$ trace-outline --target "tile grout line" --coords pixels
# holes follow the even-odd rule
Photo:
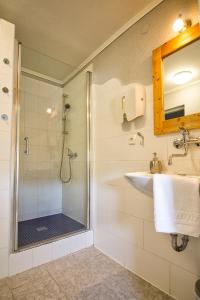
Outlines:
[[[56,280],[51,274],[48,269],[45,269],[49,275],[50,277],[56,285],[58,288],[60,292],[60,293],[64,293],[65,297],[66,296],[64,292],[62,291],[60,286]]]

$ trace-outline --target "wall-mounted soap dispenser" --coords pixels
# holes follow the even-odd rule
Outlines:
[[[130,122],[141,116],[143,116],[145,113],[146,93],[145,88],[142,84],[138,83],[132,83],[128,85],[127,85],[122,88],[121,103],[121,123],[128,122]]]

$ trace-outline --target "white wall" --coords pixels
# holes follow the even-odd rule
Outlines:
[[[96,247],[129,269],[161,289],[181,300],[194,300],[193,290],[194,282],[200,275],[200,240],[196,238],[191,238],[188,247],[184,252],[178,253],[171,248],[169,235],[155,232],[153,218],[153,200],[139,192],[124,179],[124,173],[134,171],[148,171],[152,153],[156,151],[164,166],[165,170],[185,173],[200,174],[200,150],[194,147],[187,157],[183,159],[174,159],[172,167],[168,167],[167,160],[169,154],[177,152],[172,145],[175,134],[156,137],[153,133],[152,58],[152,50],[171,38],[175,35],[171,27],[174,20],[180,12],[185,16],[192,19],[193,23],[197,23],[197,1],[175,0],[166,0],[136,24],[100,54],[94,61],[92,96],[93,106],[93,135],[94,155],[93,168],[95,185],[93,195],[95,202],[94,235]],[[118,119],[115,115],[115,106],[121,94],[121,87],[132,82],[140,82],[146,86],[147,94],[147,104],[145,117],[136,120],[128,131],[123,130]],[[145,138],[143,147],[138,143],[134,146],[129,146],[129,140],[137,131],[141,131]],[[198,135],[200,131],[193,131]]]
[[[86,73],[87,72],[83,71],[66,85],[63,90],[68,96],[66,100],[71,106],[68,116],[67,127],[68,135],[66,136],[65,153],[67,153],[67,147],[69,147],[73,152],[77,152],[78,156],[77,158],[71,160],[72,172],[72,178],[70,182],[63,185],[63,213],[72,218],[83,224],[87,225],[87,194],[86,196],[87,188],[87,150],[86,137],[87,123],[86,90]],[[64,168],[67,163],[68,166],[68,159],[65,154]],[[69,170],[65,174],[66,177],[69,176]]]
[[[21,76],[21,84],[20,99],[21,103],[20,108],[20,157],[19,202],[19,221],[50,215],[62,212],[62,184],[59,178],[60,161],[61,157],[62,129],[62,88],[34,79],[25,76]],[[29,155],[24,155],[25,144],[24,137],[29,137]],[[47,114],[47,108],[52,108],[52,114]]]

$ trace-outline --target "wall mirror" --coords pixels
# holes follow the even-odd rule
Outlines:
[[[153,51],[153,74],[154,96],[154,132],[156,135],[178,131],[180,126],[184,126],[189,129],[200,128],[200,25],[196,24],[174,38]]]

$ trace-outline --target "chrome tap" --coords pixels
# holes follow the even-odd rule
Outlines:
[[[174,154],[170,155],[168,161],[168,165],[172,165],[172,158],[175,157],[183,157],[187,156],[189,148],[189,147],[191,144],[195,144],[196,146],[200,146],[200,137],[194,138],[190,136],[190,134],[189,130],[183,127],[180,127],[180,133],[182,136],[182,138],[178,138],[173,141],[173,144],[176,149],[184,149],[184,153],[180,154]]]

